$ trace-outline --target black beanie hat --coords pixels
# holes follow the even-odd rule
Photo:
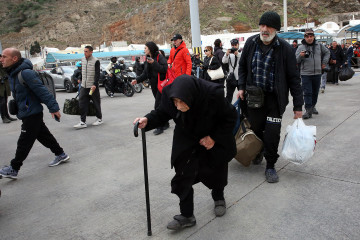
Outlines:
[[[268,11],[263,14],[260,19],[259,25],[266,25],[269,27],[275,28],[276,30],[280,31],[281,25],[281,20],[279,15],[278,14],[278,13],[272,11]]]

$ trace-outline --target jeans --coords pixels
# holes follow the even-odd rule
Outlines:
[[[316,105],[317,102],[320,85],[321,79],[321,75],[319,74],[317,75],[301,75],[302,83],[303,94],[304,96],[305,108],[308,109]]]
[[[324,72],[321,76],[321,83],[320,87],[321,89],[325,89],[327,80],[327,72]]]

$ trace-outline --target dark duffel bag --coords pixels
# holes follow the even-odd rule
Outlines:
[[[355,73],[350,67],[344,67],[340,70],[339,75],[339,80],[342,81],[346,81],[352,78]]]
[[[77,98],[73,98],[71,99],[65,99],[63,110],[64,115],[65,114],[72,115],[80,115],[79,101]],[[96,116],[96,110],[93,102],[91,101],[90,100],[87,116]]]

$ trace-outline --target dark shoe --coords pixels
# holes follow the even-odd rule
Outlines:
[[[3,123],[10,123],[12,121],[5,117],[3,118],[2,119]]]
[[[216,216],[219,217],[223,216],[226,212],[226,204],[225,200],[217,200],[219,201],[214,201],[215,207],[214,206],[214,211]]]
[[[261,151],[252,162],[253,162],[254,165],[260,165],[264,157],[264,151]]]
[[[165,130],[169,128],[169,122],[167,122],[162,128],[162,130]]]
[[[13,118],[9,116],[7,116],[5,117],[11,121],[15,121],[19,119],[16,118]]]
[[[174,218],[174,220],[168,223],[167,228],[171,230],[179,230],[186,227],[191,227],[195,225],[196,224],[196,220],[194,216],[194,215],[188,218],[181,215],[176,215],[172,218]]]
[[[312,113],[318,115],[316,114],[320,114],[319,113],[315,107],[313,107],[312,112]]]
[[[50,167],[56,166],[63,162],[65,162],[69,160],[70,158],[66,153],[62,153],[61,155],[56,156],[54,160],[50,163],[49,164]]]
[[[312,109],[310,108],[311,109],[306,109],[306,111],[303,115],[302,118],[304,119],[308,119],[312,117]]]
[[[155,129],[154,133],[153,131],[154,135],[158,135],[163,133],[163,129],[162,128],[159,128]]]
[[[270,183],[275,183],[279,181],[279,178],[275,169],[266,169],[265,173],[266,179],[267,182]]]

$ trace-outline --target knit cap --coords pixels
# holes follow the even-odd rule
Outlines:
[[[272,11],[268,11],[263,14],[260,19],[259,25],[265,25],[269,27],[275,28],[276,30],[280,31],[281,25],[281,21],[280,17],[277,13]]]

